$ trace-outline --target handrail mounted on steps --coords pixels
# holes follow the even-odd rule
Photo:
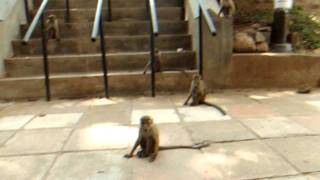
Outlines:
[[[95,42],[99,34],[100,36],[100,46],[102,58],[102,63],[103,79],[104,83],[105,97],[108,98],[109,98],[109,92],[108,73],[108,64],[106,56],[106,51],[104,34],[103,23],[104,22],[103,15],[103,0],[98,0],[96,12],[95,16],[95,20],[93,26],[93,28],[91,36],[91,40],[94,42]],[[111,1],[109,0],[108,3],[108,21],[111,21]]]
[[[199,40],[197,50],[198,48],[198,63],[199,73],[202,77],[203,75],[203,35],[202,22],[203,16],[204,16],[210,32],[212,36],[215,36],[217,32],[214,22],[214,20],[212,16],[210,14],[207,7],[205,2],[202,0],[198,0],[199,4],[199,8],[198,27],[198,36]]]
[[[156,1],[154,0],[146,0],[146,4],[147,18],[149,19],[150,25],[150,55],[151,67],[150,65],[151,73],[151,89],[152,97],[155,97],[156,93],[155,71],[155,35],[156,37],[159,33],[158,19],[157,14],[157,10]]]
[[[49,69],[48,62],[47,41],[47,35],[45,31],[45,20],[44,13],[47,7],[48,1],[49,0],[43,0],[40,7],[37,12],[25,35],[22,42],[23,44],[27,44],[29,41],[39,22],[40,20],[41,22],[42,44],[43,61],[43,65],[45,78],[46,98],[47,101],[50,101],[51,97],[50,90]]]

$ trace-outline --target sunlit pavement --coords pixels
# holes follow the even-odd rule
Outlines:
[[[223,91],[212,94],[208,97],[208,101],[219,105],[228,112],[228,116],[222,117],[219,112],[211,107],[202,106],[196,107],[189,107],[181,106],[187,95],[160,95],[155,98],[147,97],[115,97],[111,99],[56,100],[49,102],[42,101],[24,102],[6,102],[0,103],[0,180],[40,180],[44,179],[67,180],[143,180],[147,179],[158,180],[230,180],[253,179],[294,180],[320,180],[320,89],[308,95],[299,95],[289,90],[255,91],[243,90],[241,91]],[[205,140],[211,143],[210,147],[200,150],[174,150],[161,152],[158,158],[153,164],[144,159],[133,158],[128,160],[122,157],[132,146],[137,136],[137,124],[141,115],[149,115],[153,117],[160,130],[160,144],[165,146],[170,145],[188,145]]]

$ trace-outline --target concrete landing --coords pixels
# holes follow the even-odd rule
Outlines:
[[[227,111],[228,116],[223,117],[213,108],[204,106],[194,107],[183,107],[186,94],[168,95],[160,95],[155,98],[143,97],[115,97],[111,99],[90,99],[42,101],[20,102],[0,102],[0,179],[11,180],[74,180],[138,180],[142,179],[169,180],[306,180],[320,180],[320,93],[319,89],[308,95],[298,95],[289,90],[255,91],[241,91],[224,91],[209,95],[208,100],[219,105]],[[133,158],[128,160],[122,157],[132,147],[138,132],[137,124],[139,119],[142,115],[151,115],[159,127],[160,133],[160,144],[164,146],[173,145],[186,145],[205,140],[209,141],[212,145],[199,151],[195,150],[181,150],[161,151],[158,158],[153,164],[144,159]]]

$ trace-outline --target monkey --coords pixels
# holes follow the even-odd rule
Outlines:
[[[129,159],[133,157],[134,152],[139,145],[141,149],[137,154],[138,158],[145,158],[149,157],[149,162],[153,162],[156,158],[157,157],[160,150],[182,149],[201,149],[209,146],[209,143],[204,142],[200,143],[197,143],[192,146],[159,146],[159,132],[157,127],[154,123],[152,118],[149,116],[143,116],[140,120],[139,132],[138,137],[135,143],[133,148],[129,154],[124,155],[124,157]]]
[[[224,16],[230,17],[234,15],[236,10],[236,8],[235,4],[233,0],[220,0],[220,4],[221,8],[218,14],[218,16],[221,16],[222,13]]]
[[[56,16],[55,15],[52,15],[48,16],[48,18],[46,22],[46,30],[48,39],[56,39],[58,42],[60,39],[59,22]]]
[[[185,101],[184,105],[187,105],[190,99],[192,98],[191,106],[195,106],[198,105],[203,104],[214,107],[215,108],[219,111],[220,111],[222,115],[226,115],[226,113],[222,108],[217,105],[210,103],[209,103],[205,101],[207,93],[206,91],[206,87],[204,83],[204,82],[199,74],[195,74],[193,77],[193,80],[192,80],[190,89],[189,94],[186,101]]]
[[[155,61],[155,72],[171,71],[179,71],[186,74],[186,71],[184,69],[180,68],[163,68],[161,65],[160,59],[159,57],[159,50],[157,49],[156,48],[155,53],[158,54],[158,56],[156,56]],[[151,60],[149,60],[145,66],[144,69],[143,74],[145,75],[147,71],[151,64]]]

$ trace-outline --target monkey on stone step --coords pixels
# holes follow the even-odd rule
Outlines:
[[[221,108],[217,105],[210,103],[209,103],[205,101],[206,97],[207,94],[206,89],[204,82],[199,74],[195,74],[191,83],[191,85],[188,97],[184,104],[185,105],[187,105],[189,100],[192,98],[191,106],[195,106],[198,105],[203,104],[214,107],[215,108],[219,111],[222,113],[220,114],[226,115],[226,112]]]
[[[153,119],[149,116],[143,116],[140,120],[139,134],[133,148],[130,153],[125,155],[124,157],[127,158],[132,158],[134,153],[134,152],[139,145],[141,149],[142,150],[138,151],[137,156],[140,158],[145,158],[149,157],[149,161],[152,162],[155,160],[158,155],[159,150],[181,149],[199,149],[210,146],[209,145],[209,144],[205,142],[201,143],[198,143],[192,146],[164,146],[166,147],[159,146],[159,132],[157,126],[153,123]]]
[[[47,20],[46,23],[46,30],[48,39],[56,39],[58,42],[60,39],[59,22],[56,16],[54,15],[49,15]]]
[[[232,0],[220,0],[220,4],[221,8],[218,14],[218,16],[222,16],[220,15],[222,14],[227,17],[230,17],[234,15],[236,11],[236,7],[234,1]]]
[[[186,73],[185,69],[179,68],[164,68],[161,66],[159,50],[156,49],[155,51],[155,55],[156,53],[157,55],[155,58],[155,72],[171,71],[179,71],[185,73]],[[144,69],[143,74],[147,74],[146,73],[148,69],[151,65],[151,60],[149,60],[145,66]]]

